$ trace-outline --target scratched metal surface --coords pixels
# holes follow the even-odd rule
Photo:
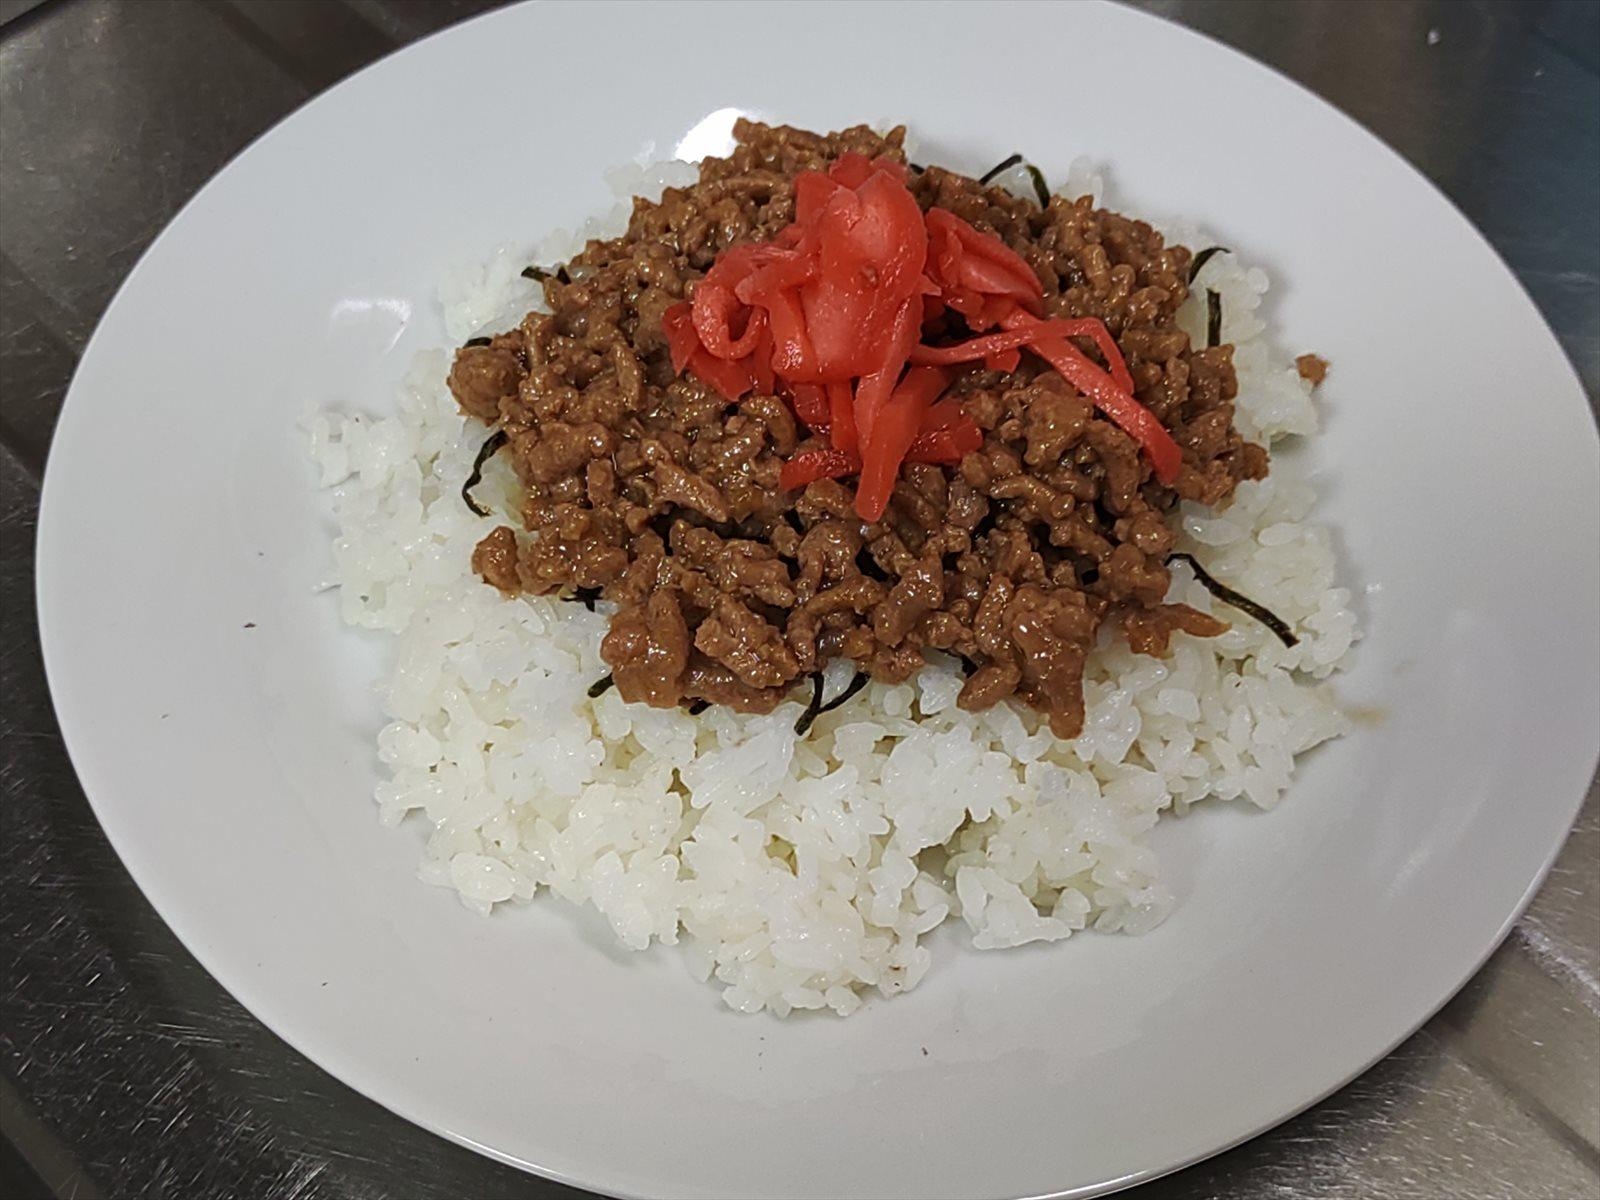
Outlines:
[[[167,219],[234,152],[305,99],[388,50],[494,5],[480,0],[0,0],[0,739],[0,1123],[0,1194],[132,1197],[577,1198],[581,1193],[519,1174],[416,1130],[323,1074],[268,1033],[200,969],[139,895],[100,833],[65,756],[42,679],[32,603],[31,555],[40,475],[55,415],[75,360],[114,289]],[[1600,1198],[1600,796],[1594,788],[1554,871],[1514,934],[1465,990],[1390,1057],[1321,1105],[1238,1149],[1133,1193],[1141,1200],[1231,1197]],[[1390,141],[1462,207],[1510,262],[1558,334],[1594,399],[1600,380],[1600,6],[1580,0],[1517,4],[1339,0],[1287,4],[1159,0],[1141,5],[1231,43],[1317,90]]]

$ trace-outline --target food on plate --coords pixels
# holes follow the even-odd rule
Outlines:
[[[316,454],[343,490],[336,552],[347,620],[399,634],[378,800],[391,820],[420,808],[434,823],[424,874],[482,910],[548,889],[598,908],[630,947],[689,936],[691,965],[740,1009],[856,1008],[869,987],[887,996],[916,985],[930,962],[924,934],[956,915],[982,949],[1155,924],[1171,905],[1143,836],[1160,812],[1213,796],[1275,804],[1298,754],[1344,728],[1322,680],[1342,662],[1356,633],[1325,532],[1305,523],[1311,493],[1267,458],[1271,441],[1314,428],[1309,392],[1326,365],[1275,361],[1254,314],[1266,281],[1223,247],[1186,245],[1097,203],[1094,179],[1053,196],[1040,170],[1015,155],[981,178],[907,160],[903,129],[822,134],[741,122],[733,151],[633,206],[625,228],[521,266],[506,254],[449,293],[446,316],[464,336],[447,370],[425,366],[396,419],[312,418]]]
[[[478,545],[473,567],[504,592],[601,598],[617,604],[601,653],[623,700],[666,707],[706,703],[765,713],[837,658],[888,684],[911,679],[933,650],[957,657],[966,675],[957,705],[975,711],[1014,696],[1046,713],[1057,736],[1076,737],[1083,724],[1081,670],[1102,624],[1113,625],[1139,650],[1160,655],[1174,631],[1212,637],[1228,628],[1221,618],[1166,599],[1174,534],[1164,515],[1183,498],[1215,506],[1267,471],[1267,452],[1232,428],[1235,376],[1228,348],[1195,349],[1175,323],[1192,257],[1145,226],[1101,209],[1047,206],[940,168],[908,166],[898,137],[859,128],[827,140],[792,129],[753,129],[730,158],[704,166],[699,183],[637,208],[622,236],[592,242],[556,274],[540,272],[548,310],[457,352],[448,383],[463,410],[495,427],[485,451],[504,447],[524,489],[516,524],[500,524]]]
[[[1295,362],[1298,373],[1314,387],[1320,385],[1325,379],[1330,366],[1327,360],[1315,354],[1307,353],[1297,357]]]

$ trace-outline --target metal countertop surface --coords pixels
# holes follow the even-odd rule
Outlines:
[[[40,477],[56,415],[79,353],[117,286],[167,220],[229,157],[305,100],[394,48],[496,5],[492,0],[0,0],[0,1124],[0,1196],[577,1199],[585,1194],[505,1168],[411,1126],[316,1069],[255,1020],[199,967],[145,901],[110,849],[79,788],[51,711],[37,645],[31,566]],[[1387,1058],[1318,1106],[1232,1151],[1126,1194],[1139,1200],[1314,1197],[1600,1200],[1600,794],[1594,786],[1551,874],[1508,940],[1461,993]],[[1455,0],[1154,0],[1137,5],[1234,45],[1320,93],[1397,148],[1465,212],[1515,270],[1577,367],[1593,406],[1600,383],[1600,4],[1585,0],[1507,4]]]

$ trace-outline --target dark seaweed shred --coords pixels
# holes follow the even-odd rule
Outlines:
[[[961,664],[963,675],[969,677],[978,670],[978,664],[971,659],[964,655],[956,654]]]
[[[496,430],[487,439],[478,452],[470,473],[461,489],[461,495],[465,503],[474,514],[481,517],[488,516],[488,511],[479,505],[471,495],[471,489],[481,482],[483,466],[508,440],[505,430]]]
[[[1215,597],[1247,614],[1268,628],[1288,647],[1295,647],[1299,640],[1286,623],[1268,608],[1217,581],[1189,553],[1178,552],[1167,555],[1166,563],[1170,565],[1174,560],[1186,562],[1198,581]]]
[[[806,708],[794,726],[795,736],[804,736],[818,716],[836,709],[860,692],[870,679],[866,673],[858,672],[849,684],[835,697],[826,703],[822,701],[824,683],[822,673],[811,674],[812,696]]]
[[[490,345],[492,340],[489,336],[478,336],[468,339],[464,344],[464,348],[469,348]]]
[[[595,612],[595,603],[601,596],[601,589],[597,588],[577,587],[571,599],[581,603],[590,612]]]
[[[1228,248],[1221,246],[1212,246],[1199,251],[1192,260],[1188,276],[1188,282],[1192,284],[1203,267],[1213,256],[1219,253],[1232,253]]]
[[[1048,207],[1050,199],[1050,191],[1042,171],[1036,166],[1031,163],[1026,163],[1026,169],[1032,182],[1041,209]]]
[[[531,265],[524,268],[520,273],[522,277],[541,283],[551,278],[552,274],[557,281],[563,284],[570,284],[571,280],[565,265],[558,266],[553,273],[536,265]]]
[[[1222,310],[1221,295],[1216,291],[1208,288],[1206,292],[1207,302],[1207,348],[1218,346],[1221,342]]]
[[[687,711],[689,715],[698,715],[707,710],[710,706],[710,702],[704,699],[696,699],[687,706]]]
[[[830,712],[842,706],[862,690],[870,680],[870,675],[858,671],[849,684],[833,700],[829,701],[820,708],[818,715]]]
[[[1050,191],[1042,171],[1036,166],[1025,160],[1021,153],[1013,153],[992,168],[979,178],[979,184],[988,185],[1002,173],[1019,165],[1023,166],[1030,178],[1041,209],[1049,206]]]
[[[908,162],[908,166],[912,173],[918,175],[923,174],[926,168],[924,166],[914,162]]]
[[[992,180],[1005,171],[1023,162],[1023,156],[1019,153],[1013,153],[992,168],[979,178],[978,182],[983,185],[988,185]]]
[[[804,711],[795,723],[794,732],[797,736],[803,736],[808,730],[821,711],[824,681],[821,672],[811,674],[812,696]]]
[[[587,689],[587,695],[591,698],[595,698],[603,694],[614,686],[614,678],[612,674],[608,673],[593,684]]]

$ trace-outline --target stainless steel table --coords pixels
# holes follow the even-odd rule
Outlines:
[[[75,362],[114,289],[164,223],[227,158],[307,98],[395,47],[494,5],[489,0],[0,0],[0,822],[0,1195],[331,1198],[579,1197],[580,1193],[514,1172],[417,1130],[323,1074],[250,1017],[197,965],[144,901],[101,836],[64,753],[42,676],[34,622],[31,561],[39,482],[54,420]],[[1253,1142],[1134,1193],[1142,1200],[1297,1196],[1600,1199],[1600,795],[1592,788],[1579,823],[1531,909],[1479,976],[1390,1057],[1324,1103]],[[1594,401],[1600,382],[1600,5],[1582,0],[1536,2],[1151,0],[1141,6],[1231,43],[1320,92],[1390,142],[1449,194],[1506,257],[1562,340]]]

